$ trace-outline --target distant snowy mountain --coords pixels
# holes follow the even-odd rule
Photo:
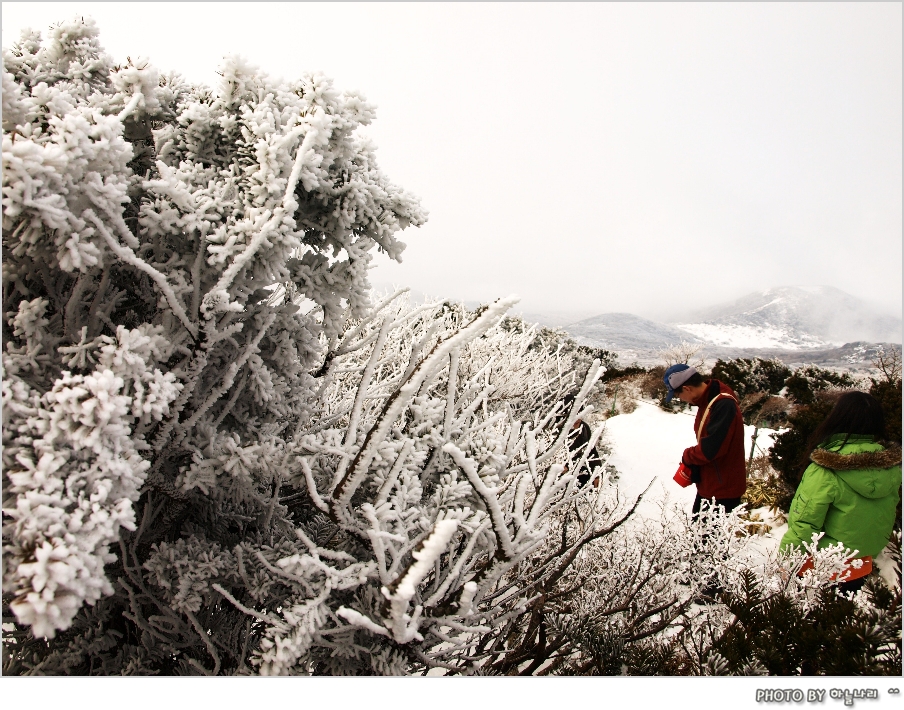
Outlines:
[[[696,343],[703,341],[689,332],[627,313],[606,313],[565,326],[565,330],[579,343],[632,355],[653,352],[668,346],[684,341]]]
[[[770,325],[743,325],[724,323],[698,323],[680,324],[678,327],[688,331],[709,344],[725,347],[748,348],[818,349],[828,347],[835,344],[808,334],[796,332],[794,328],[782,327],[774,327]]]
[[[744,348],[820,349],[855,341],[878,342],[901,342],[902,319],[882,314],[868,304],[836,288],[828,286],[780,287],[750,294],[731,303],[717,306],[698,312],[676,326],[691,333],[713,345]]]
[[[750,294],[736,301],[691,314],[679,324],[664,324],[626,313],[607,313],[566,325],[565,329],[578,343],[607,349],[619,353],[623,361],[658,362],[660,350],[683,341],[703,344],[708,357],[776,357],[787,362],[810,362],[843,367],[867,366],[879,343],[901,343],[902,320],[879,312],[868,304],[833,287],[783,287]]]

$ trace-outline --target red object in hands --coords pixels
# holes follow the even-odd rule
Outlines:
[[[846,582],[868,575],[873,569],[872,556],[864,556],[860,558],[851,558],[847,560],[848,566],[847,572],[849,572],[848,576],[842,580]],[[803,577],[805,572],[813,568],[813,560],[809,556],[805,562],[797,573],[799,577]],[[860,559],[863,563],[858,569],[849,564],[855,559]],[[837,575],[833,575],[830,579],[835,580]]]
[[[673,478],[674,481],[683,488],[688,486],[692,483],[691,476],[691,470],[682,462]]]

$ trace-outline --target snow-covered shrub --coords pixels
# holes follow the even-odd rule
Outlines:
[[[278,85],[239,59],[227,59],[218,93],[159,73],[144,61],[118,66],[101,50],[93,22],[77,20],[54,27],[45,43],[31,33],[3,56],[3,195],[4,601],[20,621],[42,637],[68,627],[79,607],[115,590],[104,570],[124,530],[147,541],[157,506],[184,498],[175,481],[206,451],[232,451],[222,459],[234,480],[254,470],[257,488],[269,486],[276,471],[259,465],[280,450],[287,422],[311,417],[319,385],[310,371],[323,357],[322,337],[334,337],[348,316],[368,310],[366,270],[375,245],[397,259],[403,247],[394,235],[402,227],[424,223],[425,215],[414,198],[392,184],[377,170],[372,149],[355,131],[373,118],[373,108],[358,95],[337,92],[327,78],[315,75]],[[288,296],[311,299],[319,308],[305,317]],[[244,503],[261,502],[257,491]]]
[[[356,94],[338,92],[320,74],[278,84],[237,58],[227,60],[216,92],[157,72],[143,60],[117,67],[102,51],[90,20],[59,24],[45,43],[31,33],[4,55],[3,231],[4,615],[6,673],[402,673],[439,665],[470,673],[487,659],[474,651],[483,639],[494,639],[532,598],[533,588],[512,575],[543,543],[553,517],[588,493],[576,490],[562,442],[602,370],[540,340],[535,329],[497,327],[512,298],[473,312],[446,303],[410,309],[392,297],[372,307],[366,275],[373,247],[399,258],[398,229],[426,220],[417,200],[387,180],[376,166],[372,147],[355,132],[373,118],[373,108]],[[560,401],[567,392],[578,394],[564,417]]]
[[[641,374],[626,375],[606,382],[604,388],[604,413],[607,417],[616,416],[620,414],[629,414],[636,410],[638,401],[644,399],[643,382],[646,375],[642,372]]]
[[[559,369],[563,367],[565,372],[573,372],[579,379],[588,372],[594,361],[598,361],[605,369],[604,374],[589,391],[585,401],[594,408],[592,419],[596,421],[602,417],[602,408],[606,400],[603,380],[617,361],[616,355],[608,350],[579,345],[561,328],[550,328],[526,322],[516,316],[507,316],[500,323],[501,329],[507,332],[520,333],[531,333],[533,337],[531,344],[527,346],[529,350],[545,350],[555,354]],[[536,409],[547,408],[560,399],[567,392],[569,385],[558,377],[555,372],[550,372],[551,379],[548,386],[538,387],[536,383],[530,388],[542,397],[534,400],[532,405]]]
[[[791,370],[780,361],[776,359],[752,358],[737,358],[727,360],[717,359],[712,371],[712,376],[724,382],[731,387],[740,398],[755,393],[765,393],[776,395],[784,388],[786,379],[791,375]]]
[[[517,639],[491,668],[498,673],[532,673],[568,675],[677,674],[690,672],[690,661],[679,643],[679,633],[685,625],[694,624],[694,604],[707,589],[730,586],[749,558],[744,554],[747,542],[739,509],[727,515],[720,508],[693,520],[676,504],[664,501],[659,519],[634,519],[628,515],[634,501],[624,501],[614,488],[604,488],[599,500],[588,509],[581,503],[559,520],[539,559],[541,564],[547,559],[561,560],[564,552],[573,547],[572,540],[587,540],[569,566],[558,564],[559,573],[540,586],[529,613],[520,618]],[[588,531],[584,524],[596,511],[611,520],[609,526]],[[705,613],[724,616],[723,608],[715,607]]]
[[[676,364],[687,364],[699,370],[704,368],[706,360],[704,345],[700,343],[692,343],[682,340],[680,343],[672,344],[663,348],[658,351],[659,359],[664,362],[666,368]]]
[[[851,375],[845,372],[840,372],[812,365],[808,365],[798,368],[785,378],[785,391],[790,399],[799,404],[805,405],[813,403],[820,392],[831,392],[854,387],[857,383]]]
[[[805,550],[747,569],[722,598],[731,615],[722,628],[700,625],[697,638],[696,670],[708,674],[831,675],[899,675],[901,664],[901,584],[891,588],[875,573],[867,577],[865,586],[854,595],[841,593],[833,578],[844,568],[852,553],[839,545],[818,550],[818,534]],[[900,579],[900,535],[893,539],[896,576]],[[809,557],[816,567],[800,576],[796,573]]]
[[[298,487],[306,485],[315,508],[302,513],[311,539],[341,535],[346,545],[366,547],[370,574],[324,624],[365,652],[337,659],[332,645],[315,640],[302,665],[318,673],[385,672],[371,664],[385,637],[406,648],[389,672],[436,666],[468,674],[487,661],[476,648],[504,631],[507,621],[528,603],[533,593],[527,577],[511,575],[533,557],[545,538],[550,520],[584,494],[576,490],[574,477],[563,473],[564,437],[601,370],[596,364],[587,374],[573,406],[559,426],[550,426],[556,407],[540,417],[528,408],[552,389],[575,387],[573,368],[555,350],[531,348],[535,331],[491,328],[508,304],[503,301],[475,314],[443,305],[389,313],[355,325],[333,350],[322,414],[298,440]],[[325,427],[323,423],[350,421],[345,427]],[[531,416],[526,422],[515,417],[518,411]],[[544,569],[535,581],[540,581],[553,570]]]
[[[789,555],[762,557],[747,534],[749,527],[740,508],[728,514],[715,509],[695,519],[666,503],[660,521],[629,520],[606,537],[588,544],[555,585],[542,588],[517,641],[495,666],[502,672],[574,675],[712,675],[819,672],[824,673],[888,673],[900,659],[900,590],[889,590],[876,575],[852,601],[837,593],[833,578],[845,569],[852,552],[839,546],[818,550],[818,539]],[[837,639],[845,639],[854,654],[840,652]],[[798,577],[798,573],[809,557],[814,567]],[[573,528],[579,525],[576,517],[569,522]]]

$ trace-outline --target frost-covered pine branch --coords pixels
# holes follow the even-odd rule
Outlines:
[[[319,384],[310,372],[321,362],[326,341],[346,319],[368,309],[366,270],[375,245],[397,259],[404,246],[394,235],[405,226],[423,224],[426,215],[414,198],[389,182],[376,165],[372,148],[355,131],[372,120],[374,109],[358,94],[338,92],[322,74],[279,85],[239,58],[227,59],[217,92],[159,73],[144,59],[119,67],[101,49],[93,21],[79,19],[52,27],[46,42],[31,32],[3,55],[4,551],[4,600],[20,622],[46,638],[68,628],[80,608],[116,591],[108,570],[133,563],[114,559],[121,539],[134,551],[154,540],[172,505],[183,505],[193,487],[210,495],[211,506],[271,509],[286,444],[284,432],[312,416]],[[288,291],[319,306],[305,317],[286,295]],[[231,485],[219,486],[216,479],[224,472]]]
[[[341,93],[321,74],[279,84],[238,58],[227,59],[215,91],[157,71],[144,59],[118,66],[101,49],[93,22],[79,19],[52,27],[46,42],[32,32],[3,54],[4,615],[10,619],[6,673],[402,673],[436,664],[469,672],[480,663],[472,650],[527,604],[543,571],[521,590],[511,576],[542,544],[553,517],[583,496],[565,469],[564,435],[601,369],[577,373],[569,356],[538,343],[531,328],[499,328],[511,298],[472,312],[448,303],[412,308],[392,297],[372,307],[366,274],[374,247],[397,259],[404,247],[396,233],[427,218],[417,201],[379,172],[371,145],[356,132],[374,118],[374,108],[356,93]],[[581,389],[569,412],[560,412],[564,394]]]
[[[478,661],[470,652],[484,635],[500,630],[512,612],[527,601],[533,591],[508,590],[502,600],[495,593],[510,581],[509,574],[539,547],[552,516],[579,497],[573,476],[564,474],[562,426],[549,427],[549,415],[524,423],[513,418],[535,395],[534,380],[574,383],[574,373],[560,373],[561,361],[547,349],[529,350],[534,331],[509,332],[496,325],[511,302],[503,300],[475,314],[443,304],[416,310],[390,302],[380,317],[353,324],[325,374],[324,407],[318,420],[297,438],[297,465],[288,481],[308,492],[316,509],[309,532],[359,547],[374,564],[370,577],[346,604],[334,610],[334,628],[327,617],[320,635],[355,637],[355,644],[375,652],[389,639],[407,648],[405,660],[410,667],[435,666],[470,672]],[[266,666],[269,673],[293,664],[325,669],[338,663],[313,640],[290,664]],[[588,373],[570,418],[577,416],[581,401],[601,371],[598,366]]]

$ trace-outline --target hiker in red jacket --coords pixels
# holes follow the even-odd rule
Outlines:
[[[694,429],[697,436],[697,444],[684,450],[677,479],[683,474],[698,487],[692,510],[695,515],[699,513],[701,500],[713,500],[729,512],[738,506],[746,489],[746,469],[743,439],[743,419],[735,393],[728,386],[716,379],[705,380],[695,369],[685,364],[676,364],[665,370],[664,381],[668,389],[666,402],[677,396],[682,401],[697,407]]]

